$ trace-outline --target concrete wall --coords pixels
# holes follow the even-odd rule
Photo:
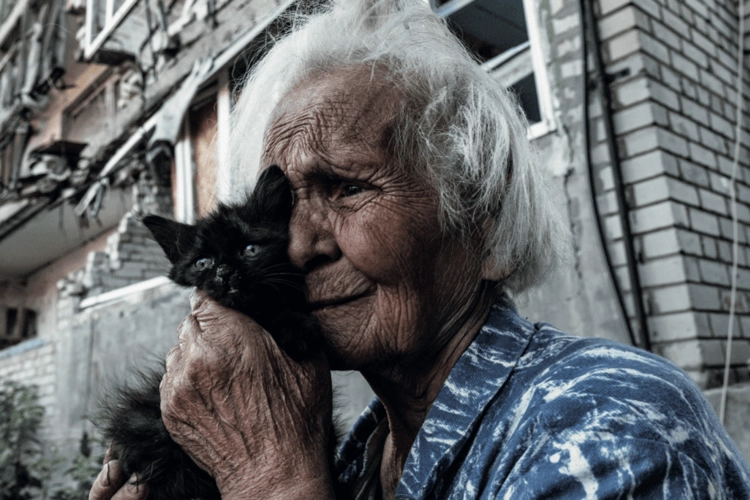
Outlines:
[[[534,141],[540,152],[540,161],[549,174],[549,181],[557,197],[556,201],[573,235],[570,251],[565,263],[545,284],[531,292],[527,300],[521,297],[519,304],[520,311],[535,321],[549,321],[562,330],[578,335],[603,337],[626,343],[630,342],[606,265],[598,234],[589,185],[589,173],[585,155],[586,139],[584,135],[582,102],[583,84],[581,53],[582,39],[578,0],[544,0],[539,2],[539,25],[543,27],[542,41],[556,112],[556,128],[549,134]]]
[[[724,425],[733,440],[747,461],[750,463],[750,432],[748,432],[748,415],[750,415],[750,384],[746,383],[741,383],[729,388],[727,393],[726,414]],[[704,393],[706,397],[718,415],[720,413],[721,389],[718,388],[709,390]]]
[[[79,308],[81,302],[79,297],[71,295],[61,298],[59,307],[60,325],[56,346],[56,407],[53,416],[54,430],[48,437],[63,453],[74,453],[83,431],[96,432],[89,419],[95,414],[98,400],[111,384],[127,379],[139,367],[156,365],[176,341],[177,326],[189,312],[188,291],[160,281],[158,286],[144,290],[136,290],[117,300],[83,309]]]

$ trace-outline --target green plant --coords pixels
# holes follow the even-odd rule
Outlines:
[[[0,500],[24,500],[39,499],[62,500],[86,500],[92,484],[101,467],[101,457],[94,457],[89,436],[85,430],[79,444],[79,451],[66,473],[72,480],[73,486],[55,489],[51,489],[50,478],[65,459],[51,451],[44,456],[37,436],[44,414],[44,408],[37,403],[37,387],[32,385],[28,386],[11,381],[5,381],[0,384]]]
[[[66,472],[75,482],[75,486],[57,490],[50,496],[51,500],[87,500],[89,492],[94,480],[101,469],[101,459],[94,458],[88,433],[84,431],[79,444],[79,452],[73,460],[72,465]]]
[[[43,482],[47,477],[41,449],[36,436],[44,414],[44,408],[37,404],[37,386],[26,386],[13,381],[4,381],[0,387],[0,500],[24,500],[31,499],[33,490],[41,487]]]

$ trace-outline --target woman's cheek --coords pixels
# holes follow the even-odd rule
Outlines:
[[[393,279],[393,264],[399,260],[399,249],[395,248],[387,225],[380,224],[364,214],[356,214],[355,216],[349,217],[341,224],[341,229],[339,245],[343,254],[345,255],[355,268],[373,281],[385,284]]]

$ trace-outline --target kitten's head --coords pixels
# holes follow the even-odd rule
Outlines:
[[[152,215],[142,220],[173,265],[168,276],[179,285],[198,287],[225,306],[244,311],[254,305],[281,300],[287,302],[293,297],[302,297],[302,274],[292,266],[287,256],[288,228],[292,205],[292,195],[289,183],[281,170],[274,166],[265,170],[252,194],[244,204],[221,205],[210,215],[198,221],[193,226]]]

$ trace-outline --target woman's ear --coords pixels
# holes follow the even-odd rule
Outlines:
[[[498,268],[496,260],[493,254],[490,252],[483,258],[481,269],[481,276],[483,280],[498,282],[500,282],[507,278],[510,273],[505,269]]]
[[[508,269],[498,266],[497,260],[494,253],[491,249],[487,249],[488,242],[492,241],[492,237],[496,224],[494,219],[490,218],[484,222],[482,229],[483,237],[483,241],[485,246],[483,259],[481,263],[481,276],[483,280],[499,282],[505,280],[511,272]]]

